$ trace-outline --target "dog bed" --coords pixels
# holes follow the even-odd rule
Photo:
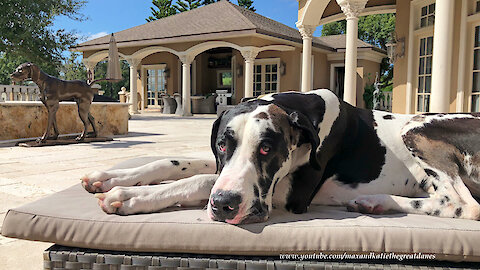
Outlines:
[[[67,262],[84,264],[78,258],[90,258],[92,264],[112,262],[134,266],[133,258],[137,258],[137,265],[188,268],[191,262],[193,269],[196,262],[202,262],[210,268],[220,268],[223,256],[235,261],[232,269],[245,269],[247,262],[252,262],[250,269],[280,269],[280,265],[293,266],[306,269],[313,264],[297,257],[284,257],[294,254],[373,254],[387,256],[403,254],[427,254],[435,256],[435,261],[466,262],[468,267],[480,266],[480,221],[451,219],[409,214],[398,214],[377,216],[348,212],[342,207],[311,206],[307,214],[295,215],[275,209],[268,222],[236,226],[209,220],[204,209],[194,208],[171,208],[158,213],[127,216],[107,215],[98,207],[96,199],[78,184],[70,188],[34,202],[8,211],[2,227],[2,236],[55,243],[56,245],[46,252],[46,269],[92,269],[85,266],[64,266]],[[152,160],[152,158],[126,162],[123,167],[138,165]],[[367,259],[360,262],[390,263],[390,260],[377,260]],[[340,263],[326,258],[321,264]],[[427,260],[413,260],[429,265],[435,262]],[[405,263],[401,261],[393,259],[394,263]],[[132,269],[158,269],[145,267]],[[357,261],[351,260],[352,265],[356,265]],[[58,264],[59,257],[64,263]],[[160,258],[165,258],[162,266]],[[118,258],[112,261],[107,258]]]

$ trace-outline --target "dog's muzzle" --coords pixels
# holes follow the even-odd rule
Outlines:
[[[258,203],[255,203],[251,208],[246,211],[244,202],[242,202],[242,195],[228,191],[223,190],[219,190],[210,196],[209,202],[211,210],[213,220],[230,223],[231,224],[241,224],[262,222],[268,220],[268,210],[263,207]]]

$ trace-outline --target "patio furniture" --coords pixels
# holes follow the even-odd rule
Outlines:
[[[383,215],[365,215],[346,211],[344,207],[311,206],[308,213],[297,215],[275,210],[267,222],[235,226],[209,220],[203,208],[173,208],[157,213],[126,216],[108,215],[101,211],[94,196],[88,193],[79,184],[40,200],[8,211],[2,227],[2,236],[56,243],[44,253],[44,269],[217,269],[403,269],[447,269],[455,267],[477,269],[480,261],[480,227],[478,221],[441,218],[430,216],[405,214]],[[435,260],[381,260],[377,259],[347,260],[320,258],[322,254],[326,256],[350,254],[370,255],[372,251],[378,255],[388,256],[417,253],[435,255]],[[147,157],[128,161],[114,168],[134,167],[159,158]],[[313,260],[295,258],[287,259],[283,255],[316,253],[317,259]]]
[[[177,93],[175,93],[174,96],[174,98],[176,102],[176,109],[175,114],[178,115],[183,115],[183,112],[182,99],[181,95]]]
[[[174,98],[170,97],[169,95],[163,94],[161,96],[163,104],[163,109],[162,113],[167,114],[174,114],[176,110],[177,106],[177,104]]]
[[[203,114],[214,114],[215,112],[215,105],[216,95],[214,92],[213,94],[209,94],[205,96],[193,96],[191,97],[192,107],[192,113]]]

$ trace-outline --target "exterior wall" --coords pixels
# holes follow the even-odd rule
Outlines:
[[[314,66],[313,85],[313,89],[320,89],[327,88],[327,90],[330,86],[330,64],[328,63],[327,56],[325,53],[315,52],[313,52],[314,58]],[[301,63],[300,59],[301,60],[299,57],[299,66]],[[300,74],[299,72],[299,76],[300,78]]]
[[[398,113],[413,113],[415,110],[415,102],[417,85],[418,59],[418,47],[417,43],[418,37],[414,36],[413,48],[409,48],[410,7],[413,1],[408,1],[397,1],[396,26],[396,30],[398,37],[405,37],[405,56],[396,60],[394,68],[393,103],[393,112]],[[461,100],[457,101],[457,88],[459,80],[464,80],[465,86],[463,90],[467,89],[471,85],[469,81],[471,77],[462,78],[458,78],[458,71],[461,65],[466,65],[465,73],[471,73],[471,68],[470,63],[460,63],[460,57],[462,50],[460,47],[462,14],[461,13],[462,1],[455,1],[453,36],[452,56],[451,63],[451,77],[449,98],[450,102],[449,111],[454,113],[456,110],[457,102],[462,102],[467,105],[469,97],[469,91],[465,91],[465,100]],[[412,101],[412,112],[406,112],[407,82],[408,72],[412,72]],[[412,70],[408,71],[408,57],[411,52],[413,56]],[[466,60],[472,58],[472,52],[468,48]],[[467,35],[467,45],[472,37]],[[468,106],[464,106],[464,111],[468,111]],[[475,34],[470,32],[470,35]]]
[[[406,113],[407,70],[408,68],[408,55],[412,48],[409,48],[409,31],[410,9],[410,1],[398,1],[396,5],[397,10],[396,17],[396,27],[395,27],[398,37],[405,37],[405,56],[397,59],[394,65],[393,92],[393,98],[392,111],[395,113]]]
[[[178,67],[178,58],[176,55],[166,52],[161,52],[150,55],[142,59],[139,69],[141,76],[137,85],[137,91],[140,93],[142,102],[141,108],[147,108],[147,95],[146,78],[147,80],[146,68],[150,65],[154,65],[165,64],[166,68],[170,70],[170,75],[167,79],[167,83],[166,87],[167,89],[167,93],[170,95],[181,92],[181,89],[178,89],[178,82],[177,84],[179,74],[177,73]]]
[[[0,104],[0,119],[2,119],[2,129],[0,129],[0,140],[6,140],[38,137],[42,136],[46,128],[47,122],[47,110],[41,102],[5,102]],[[128,133],[128,105],[123,103],[102,103],[93,103],[90,110],[92,115],[95,119],[97,131],[99,136],[123,135]],[[66,134],[79,133],[83,130],[83,125],[78,116],[77,105],[73,102],[61,102],[60,107],[57,113],[57,123],[60,134]]]

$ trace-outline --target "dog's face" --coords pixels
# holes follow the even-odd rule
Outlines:
[[[217,169],[220,174],[211,192],[207,210],[211,220],[224,221],[231,224],[261,222],[266,220],[272,208],[272,199],[275,186],[280,180],[288,174],[292,163],[292,153],[297,147],[302,136],[302,130],[295,125],[297,115],[288,113],[276,105],[262,100],[258,100],[241,104],[231,110],[225,112],[215,123],[213,128],[211,145],[217,160]]]
[[[11,77],[14,81],[18,82],[26,80],[32,77],[32,70],[33,64],[31,63],[26,63],[19,65],[16,69],[11,75]]]

